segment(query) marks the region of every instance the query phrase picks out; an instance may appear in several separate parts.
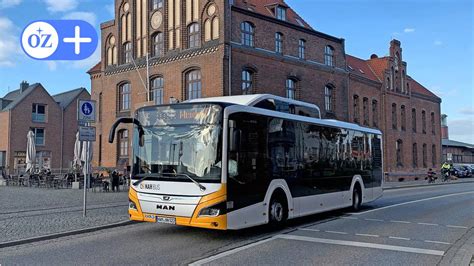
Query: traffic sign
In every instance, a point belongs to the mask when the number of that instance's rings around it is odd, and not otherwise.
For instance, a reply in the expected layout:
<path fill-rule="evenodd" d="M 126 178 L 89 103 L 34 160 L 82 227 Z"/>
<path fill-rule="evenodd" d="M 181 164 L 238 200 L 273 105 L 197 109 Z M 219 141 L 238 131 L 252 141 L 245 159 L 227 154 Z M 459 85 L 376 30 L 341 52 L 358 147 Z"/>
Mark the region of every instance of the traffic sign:
<path fill-rule="evenodd" d="M 95 122 L 96 118 L 96 103 L 95 101 L 87 100 L 79 100 L 78 109 L 78 121 L 81 122 Z"/>
<path fill-rule="evenodd" d="M 79 129 L 79 140 L 82 141 L 86 141 L 95 142 L 96 140 L 96 128 L 94 127 L 88 127 L 80 126 Z"/>

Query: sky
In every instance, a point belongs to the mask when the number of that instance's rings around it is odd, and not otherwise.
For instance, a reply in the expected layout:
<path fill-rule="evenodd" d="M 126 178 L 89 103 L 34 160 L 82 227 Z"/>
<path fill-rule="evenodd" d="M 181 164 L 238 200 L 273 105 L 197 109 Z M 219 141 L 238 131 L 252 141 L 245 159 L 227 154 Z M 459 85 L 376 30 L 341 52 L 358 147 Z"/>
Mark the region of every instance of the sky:
<path fill-rule="evenodd" d="M 401 41 L 403 50 L 403 60 L 407 62 L 409 75 L 442 98 L 442 113 L 447 113 L 451 139 L 474 144 L 474 86 L 473 82 L 474 70 L 473 45 L 474 5 L 472 0 L 287 0 L 286 2 L 292 7 L 316 30 L 345 39 L 345 48 L 347 53 L 367 60 L 374 53 L 380 56 L 388 55 L 390 40 L 394 38 Z M 36 61 L 26 56 L 21 49 L 19 40 L 23 28 L 32 21 L 43 19 L 80 19 L 88 21 L 100 32 L 100 23 L 113 19 L 113 0 L 0 0 L 0 97 L 4 96 L 7 92 L 18 88 L 21 81 L 25 80 L 30 83 L 41 82 L 52 95 L 58 93 L 80 87 L 84 87 L 90 90 L 90 78 L 86 72 L 100 60 L 100 52 L 99 48 L 90 58 L 81 61 L 69 62 Z"/>

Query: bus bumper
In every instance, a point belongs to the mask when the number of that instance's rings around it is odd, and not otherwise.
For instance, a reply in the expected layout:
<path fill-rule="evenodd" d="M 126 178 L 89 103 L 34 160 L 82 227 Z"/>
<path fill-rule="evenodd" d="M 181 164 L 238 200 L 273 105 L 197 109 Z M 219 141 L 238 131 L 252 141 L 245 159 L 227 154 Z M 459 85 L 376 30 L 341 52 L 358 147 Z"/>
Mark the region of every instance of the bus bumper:
<path fill-rule="evenodd" d="M 195 209 L 192 217 L 185 217 L 162 215 L 157 215 L 160 217 L 171 218 L 175 218 L 176 225 L 196 227 L 210 229 L 223 230 L 227 230 L 227 220 L 226 207 L 221 207 L 219 216 L 198 216 L 203 209 L 220 205 L 225 206 L 227 197 L 225 184 L 220 190 L 211 194 L 202 197 Z M 136 191 L 132 188 L 129 189 L 129 211 L 130 220 L 135 221 L 148 222 L 157 223 L 156 214 L 146 213 L 142 212 Z"/>

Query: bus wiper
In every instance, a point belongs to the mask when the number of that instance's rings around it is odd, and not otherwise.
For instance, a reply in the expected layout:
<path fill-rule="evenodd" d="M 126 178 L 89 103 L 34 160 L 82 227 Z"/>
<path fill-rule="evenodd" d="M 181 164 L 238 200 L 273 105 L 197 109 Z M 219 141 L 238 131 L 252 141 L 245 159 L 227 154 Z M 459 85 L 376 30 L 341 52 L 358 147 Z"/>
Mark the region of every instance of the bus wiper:
<path fill-rule="evenodd" d="M 151 177 L 158 177 L 156 176 L 160 177 L 159 176 L 158 174 L 146 174 L 146 175 L 133 183 L 133 186 L 137 186 L 138 185 L 147 179 Z"/>
<path fill-rule="evenodd" d="M 206 189 L 206 187 L 205 187 L 198 182 L 194 179 L 188 175 L 186 174 L 179 174 L 175 172 L 173 173 L 163 173 L 163 175 L 169 175 L 174 176 L 172 175 L 177 176 L 183 176 L 189 179 L 190 180 L 199 187 L 201 191 L 205 191 Z"/>

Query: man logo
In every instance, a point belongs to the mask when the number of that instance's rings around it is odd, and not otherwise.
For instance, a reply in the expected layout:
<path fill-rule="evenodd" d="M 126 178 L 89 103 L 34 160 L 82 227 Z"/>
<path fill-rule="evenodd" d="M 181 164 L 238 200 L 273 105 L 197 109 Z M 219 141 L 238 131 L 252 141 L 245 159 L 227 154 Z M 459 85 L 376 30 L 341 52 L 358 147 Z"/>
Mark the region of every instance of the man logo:
<path fill-rule="evenodd" d="M 175 206 L 163 205 L 157 205 L 157 209 L 160 210 L 164 210 L 175 211 Z"/>
<path fill-rule="evenodd" d="M 163 196 L 163 200 L 166 201 L 170 201 L 171 199 L 171 197 L 169 196 Z"/>

